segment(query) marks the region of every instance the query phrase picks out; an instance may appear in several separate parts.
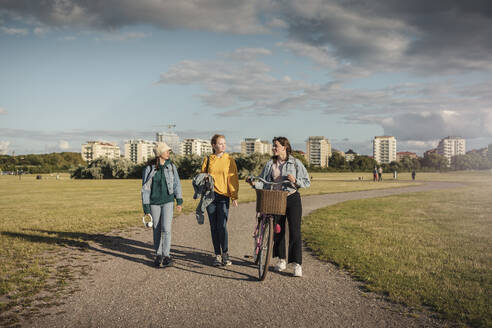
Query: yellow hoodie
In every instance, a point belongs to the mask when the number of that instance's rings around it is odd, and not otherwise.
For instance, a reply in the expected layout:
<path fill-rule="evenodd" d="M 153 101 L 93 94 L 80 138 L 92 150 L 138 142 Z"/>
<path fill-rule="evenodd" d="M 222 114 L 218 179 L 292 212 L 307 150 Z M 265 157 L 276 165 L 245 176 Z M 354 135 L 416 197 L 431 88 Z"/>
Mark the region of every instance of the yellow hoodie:
<path fill-rule="evenodd" d="M 214 191 L 222 195 L 229 197 L 233 200 L 238 199 L 238 194 L 239 184 L 236 164 L 234 159 L 225 152 L 220 158 L 213 154 L 205 158 L 202 164 L 201 173 L 207 173 L 207 158 L 211 159 L 210 160 L 208 172 L 214 179 Z"/>

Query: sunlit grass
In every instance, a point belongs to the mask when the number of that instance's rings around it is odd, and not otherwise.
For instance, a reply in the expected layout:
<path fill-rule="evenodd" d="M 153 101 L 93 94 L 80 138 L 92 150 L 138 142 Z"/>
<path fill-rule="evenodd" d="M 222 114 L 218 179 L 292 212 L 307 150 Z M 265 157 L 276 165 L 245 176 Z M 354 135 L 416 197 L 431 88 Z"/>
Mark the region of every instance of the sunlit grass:
<path fill-rule="evenodd" d="M 0 308 L 4 308 L 13 300 L 34 295 L 47 286 L 48 281 L 55 273 L 52 265 L 46 262 L 45 256 L 40 256 L 48 250 L 55 254 L 66 245 L 82 248 L 87 247 L 87 238 L 113 230 L 121 230 L 141 225 L 142 210 L 140 196 L 141 180 L 71 180 L 67 174 L 60 175 L 61 179 L 57 180 L 55 175 L 44 174 L 42 180 L 37 180 L 34 175 L 25 175 L 20 178 L 13 176 L 0 176 Z M 312 173 L 313 179 L 311 188 L 300 191 L 304 195 L 400 187 L 419 184 L 400 174 L 399 180 L 392 180 L 390 174 L 384 175 L 384 182 L 374 184 L 370 175 L 359 173 L 330 173 L 326 174 Z M 193 190 L 190 180 L 183 180 L 184 213 L 193 213 L 199 200 L 192 200 Z M 246 184 L 241 181 L 239 197 L 241 202 L 255 201 L 255 192 Z M 64 237 L 59 237 L 62 232 Z"/>
<path fill-rule="evenodd" d="M 490 327 L 492 323 L 492 309 L 490 298 L 492 291 L 492 214 L 492 176 L 488 173 L 438 175 L 441 180 L 475 181 L 460 189 L 407 194 L 382 198 L 351 201 L 318 210 L 304 220 L 303 231 L 307 244 L 321 259 L 333 262 L 348 270 L 355 277 L 365 282 L 369 289 L 386 295 L 393 300 L 413 306 L 429 305 L 447 318 L 479 327 Z M 436 175 L 427 178 L 435 179 Z"/>

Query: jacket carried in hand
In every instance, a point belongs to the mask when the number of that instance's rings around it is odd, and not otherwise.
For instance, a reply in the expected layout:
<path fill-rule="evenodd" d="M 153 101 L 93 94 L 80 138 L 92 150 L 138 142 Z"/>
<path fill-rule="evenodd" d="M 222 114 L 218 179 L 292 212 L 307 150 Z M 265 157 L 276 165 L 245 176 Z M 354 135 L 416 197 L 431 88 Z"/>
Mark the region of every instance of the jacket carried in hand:
<path fill-rule="evenodd" d="M 182 199 L 182 190 L 178 172 L 175 164 L 170 161 L 163 167 L 166 183 L 167 189 L 169 194 L 174 194 L 175 199 Z M 142 187 L 141 191 L 142 201 L 143 206 L 150 204 L 151 189 L 153 178 L 157 171 L 154 165 L 149 165 L 145 167 L 142 176 Z"/>
<path fill-rule="evenodd" d="M 196 219 L 199 224 L 204 224 L 204 214 L 207 207 L 209 205 L 213 202 L 215 198 L 214 187 L 214 179 L 210 174 L 206 173 L 200 173 L 193 178 L 192 183 L 194 190 L 194 194 L 193 199 L 200 197 L 200 201 L 196 209 Z"/>

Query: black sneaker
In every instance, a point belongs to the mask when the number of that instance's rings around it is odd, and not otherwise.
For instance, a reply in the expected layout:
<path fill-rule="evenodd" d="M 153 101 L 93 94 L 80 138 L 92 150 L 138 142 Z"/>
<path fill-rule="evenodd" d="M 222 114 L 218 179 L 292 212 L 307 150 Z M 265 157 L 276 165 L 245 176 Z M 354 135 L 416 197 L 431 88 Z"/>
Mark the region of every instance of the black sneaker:
<path fill-rule="evenodd" d="M 164 256 L 162 263 L 163 267 L 167 267 L 172 265 L 173 261 L 171 258 L 171 257 L 166 256 L 165 258 Z"/>
<path fill-rule="evenodd" d="M 225 266 L 230 266 L 232 263 L 229 258 L 228 253 L 224 253 L 222 256 L 222 265 Z"/>
<path fill-rule="evenodd" d="M 162 261 L 162 257 L 160 256 L 156 256 L 156 257 L 154 261 L 154 266 L 157 268 L 159 268 Z"/>

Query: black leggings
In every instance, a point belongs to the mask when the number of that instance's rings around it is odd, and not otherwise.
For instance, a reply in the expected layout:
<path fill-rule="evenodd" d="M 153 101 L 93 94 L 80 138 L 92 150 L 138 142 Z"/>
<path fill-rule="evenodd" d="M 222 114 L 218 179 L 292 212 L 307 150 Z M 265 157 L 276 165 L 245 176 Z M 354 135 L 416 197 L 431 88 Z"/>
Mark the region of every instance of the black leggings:
<path fill-rule="evenodd" d="M 281 226 L 281 232 L 277 234 L 274 234 L 274 238 L 273 257 L 278 257 L 281 259 L 286 259 L 285 234 L 286 218 L 288 223 L 289 229 L 288 263 L 294 262 L 302 265 L 302 246 L 301 229 L 302 207 L 300 194 L 297 192 L 288 196 L 287 201 L 286 216 L 277 216 L 275 221 Z"/>

